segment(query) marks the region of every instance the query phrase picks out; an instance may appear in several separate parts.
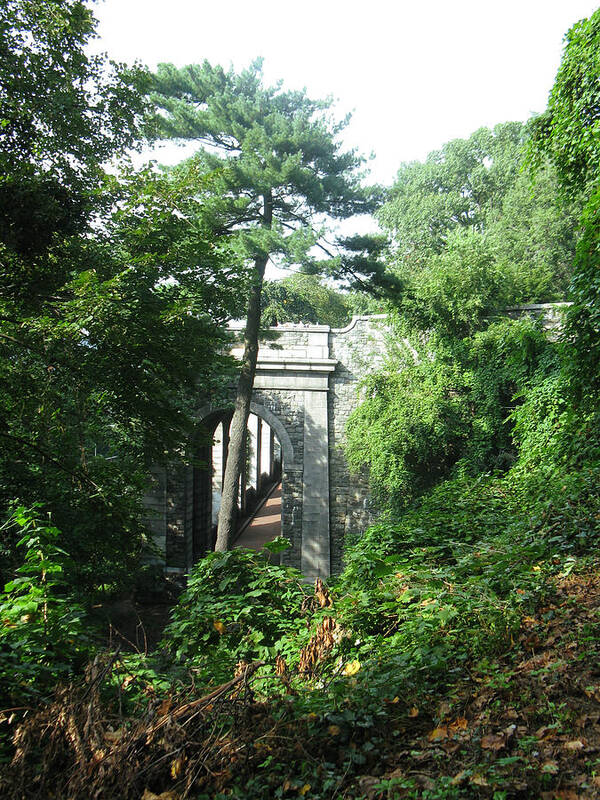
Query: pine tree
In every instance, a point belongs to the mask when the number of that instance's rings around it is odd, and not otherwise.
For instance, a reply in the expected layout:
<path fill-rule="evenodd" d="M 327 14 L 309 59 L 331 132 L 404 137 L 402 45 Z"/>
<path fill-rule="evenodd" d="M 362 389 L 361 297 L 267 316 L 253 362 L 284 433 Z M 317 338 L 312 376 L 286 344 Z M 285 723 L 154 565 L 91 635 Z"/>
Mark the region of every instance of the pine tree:
<path fill-rule="evenodd" d="M 381 242 L 351 240 L 346 243 L 353 255 L 344 252 L 343 245 L 325 243 L 325 224 L 328 218 L 343 219 L 372 211 L 379 197 L 378 189 L 363 189 L 360 169 L 365 160 L 354 151 L 343 151 L 338 138 L 349 118 L 336 122 L 330 116 L 331 101 L 313 101 L 302 91 L 283 91 L 280 85 L 263 87 L 260 60 L 239 74 L 206 63 L 177 69 L 172 65 L 160 65 L 156 75 L 156 91 L 153 98 L 160 111 L 155 122 L 161 137 L 197 141 L 200 147 L 196 158 L 201 179 L 198 185 L 211 209 L 215 235 L 226 237 L 248 270 L 248 292 L 244 350 L 232 424 L 218 525 L 217 550 L 229 549 L 234 533 L 237 493 L 244 453 L 244 441 L 257 360 L 264 272 L 269 259 L 275 257 L 306 269 L 323 267 L 314 257 L 315 250 L 325 255 L 331 273 L 361 273 L 368 282 L 382 271 L 381 264 L 371 257 L 381 250 Z"/>

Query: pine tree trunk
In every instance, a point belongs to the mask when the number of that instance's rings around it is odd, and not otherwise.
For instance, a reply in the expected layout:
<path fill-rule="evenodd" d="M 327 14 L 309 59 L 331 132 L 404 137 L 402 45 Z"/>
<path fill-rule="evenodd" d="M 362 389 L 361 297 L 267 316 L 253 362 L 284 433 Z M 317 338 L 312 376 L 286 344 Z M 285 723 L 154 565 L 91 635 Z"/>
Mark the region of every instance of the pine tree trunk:
<path fill-rule="evenodd" d="M 236 517 L 238 490 L 243 463 L 246 455 L 245 440 L 258 353 L 258 346 L 261 312 L 261 296 L 264 274 L 268 258 L 267 254 L 255 260 L 255 278 L 249 297 L 244 342 L 244 351 L 231 427 L 218 521 L 215 550 L 223 552 L 231 548 L 236 529 Z M 263 226 L 270 228 L 272 220 L 272 201 L 270 193 L 264 199 Z"/>

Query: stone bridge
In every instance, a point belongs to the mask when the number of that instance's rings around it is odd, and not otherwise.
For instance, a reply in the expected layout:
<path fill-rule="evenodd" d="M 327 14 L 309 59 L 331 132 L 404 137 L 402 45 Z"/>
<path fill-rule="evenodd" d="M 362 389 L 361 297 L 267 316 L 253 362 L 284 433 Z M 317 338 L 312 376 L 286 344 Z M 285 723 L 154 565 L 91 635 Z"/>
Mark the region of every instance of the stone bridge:
<path fill-rule="evenodd" d="M 293 546 L 281 556 L 284 562 L 299 568 L 309 578 L 341 572 L 344 540 L 348 534 L 361 533 L 372 521 L 365 479 L 349 473 L 343 450 L 346 421 L 359 402 L 358 385 L 368 373 L 381 367 L 386 353 L 386 317 L 378 315 L 355 317 L 347 327 L 339 329 L 316 325 L 285 325 L 272 329 L 260 345 L 251 409 L 255 422 L 254 481 L 258 491 L 265 452 L 269 451 L 267 471 L 272 472 L 274 437 L 278 442 L 282 480 L 282 535 L 290 540 Z M 217 497 L 214 490 L 220 480 L 235 390 L 232 386 L 230 404 L 199 403 L 198 432 L 191 459 L 153 471 L 153 485 L 145 500 L 150 513 L 147 522 L 167 570 L 188 571 L 194 562 L 212 548 Z M 560 325 L 561 304 L 519 306 L 503 312 L 514 318 L 527 314 L 543 317 L 545 327 L 552 336 Z M 240 505 L 243 513 L 246 491 L 240 493 Z M 267 438 L 260 432 L 264 424 Z"/>
<path fill-rule="evenodd" d="M 358 385 L 367 373 L 380 367 L 384 359 L 386 323 L 385 316 L 354 317 L 347 327 L 339 329 L 318 325 L 285 325 L 272 329 L 260 346 L 251 409 L 252 413 L 270 428 L 280 445 L 282 482 L 282 535 L 291 541 L 292 547 L 281 556 L 284 562 L 300 568 L 308 578 L 340 572 L 344 539 L 348 534 L 361 532 L 372 521 L 365 480 L 349 474 L 343 451 L 344 431 L 348 416 L 358 403 Z M 212 472 L 217 471 L 212 449 L 217 446 L 214 436 L 220 422 L 228 423 L 232 410 L 207 403 L 198 413 L 199 430 L 205 430 L 190 462 L 154 470 L 153 486 L 145 501 L 151 513 L 148 519 L 157 546 L 162 553 L 167 569 L 185 571 L 211 547 L 211 529 L 214 518 L 211 495 Z M 218 445 L 226 446 L 227 423 L 218 430 L 226 431 Z M 264 450 L 259 421 L 258 448 Z M 256 473 L 260 473 L 260 454 Z"/>

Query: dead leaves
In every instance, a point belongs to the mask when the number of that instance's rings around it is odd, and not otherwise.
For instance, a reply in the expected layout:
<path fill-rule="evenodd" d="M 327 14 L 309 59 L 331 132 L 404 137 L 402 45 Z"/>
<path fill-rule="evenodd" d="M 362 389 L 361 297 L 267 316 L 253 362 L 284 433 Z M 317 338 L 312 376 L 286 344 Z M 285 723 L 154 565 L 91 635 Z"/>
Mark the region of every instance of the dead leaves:
<path fill-rule="evenodd" d="M 176 780 L 180 778 L 183 773 L 186 761 L 185 756 L 179 756 L 171 763 L 170 770 L 171 779 Z"/>
<path fill-rule="evenodd" d="M 568 741 L 563 744 L 564 749 L 572 753 L 576 753 L 581 751 L 585 749 L 585 745 L 583 741 L 579 740 L 574 740 L 572 741 Z"/>
<path fill-rule="evenodd" d="M 428 734 L 427 738 L 429 742 L 439 742 L 443 740 L 466 732 L 468 728 L 468 720 L 464 717 L 458 717 L 450 723 L 439 726 L 435 728 Z"/>
<path fill-rule="evenodd" d="M 481 745 L 482 749 L 487 750 L 498 751 L 506 748 L 515 734 L 516 729 L 516 725 L 511 724 L 502 732 L 493 734 L 489 734 L 481 738 Z"/>
<path fill-rule="evenodd" d="M 308 643 L 302 650 L 300 654 L 298 669 L 300 673 L 310 673 L 314 671 L 318 663 L 327 657 L 334 646 L 336 642 L 337 622 L 331 617 L 325 617 L 318 627 Z"/>
<path fill-rule="evenodd" d="M 146 788 L 142 796 L 141 800 L 179 800 L 179 794 L 173 791 L 167 791 L 163 792 L 159 795 L 155 794 Z"/>
<path fill-rule="evenodd" d="M 303 797 L 307 795 L 311 788 L 311 784 L 305 783 L 300 785 L 295 781 L 290 779 L 286 779 L 282 785 L 281 788 L 282 793 L 285 794 L 292 792 L 297 795 Z"/>
<path fill-rule="evenodd" d="M 600 703 L 600 685 L 594 685 L 592 686 L 588 686 L 583 689 L 584 692 L 587 697 L 594 700 L 598 703 Z"/>
<path fill-rule="evenodd" d="M 427 738 L 429 742 L 439 742 L 448 737 L 448 728 L 446 725 L 434 728 L 428 735 Z"/>
<path fill-rule="evenodd" d="M 319 577 L 315 582 L 315 597 L 318 603 L 321 608 L 331 607 L 333 604 L 328 588 Z"/>

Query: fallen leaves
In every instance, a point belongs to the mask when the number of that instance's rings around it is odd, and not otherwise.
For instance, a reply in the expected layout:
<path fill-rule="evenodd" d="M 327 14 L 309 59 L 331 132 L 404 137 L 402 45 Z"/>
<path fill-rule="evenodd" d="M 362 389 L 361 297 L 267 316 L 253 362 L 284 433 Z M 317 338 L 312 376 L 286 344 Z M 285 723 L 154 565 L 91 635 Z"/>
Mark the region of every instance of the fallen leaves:
<path fill-rule="evenodd" d="M 437 742 L 447 738 L 448 736 L 448 727 L 445 725 L 435 728 L 428 734 L 427 738 L 429 742 Z"/>
<path fill-rule="evenodd" d="M 585 749 L 585 746 L 582 740 L 574 740 L 572 741 L 568 741 L 564 743 L 563 747 L 570 752 L 579 752 Z"/>
<path fill-rule="evenodd" d="M 185 756 L 180 756 L 171 763 L 170 770 L 170 774 L 173 779 L 176 780 L 182 775 L 185 763 Z"/>
<path fill-rule="evenodd" d="M 448 726 L 451 733 L 455 733 L 466 730 L 468 727 L 468 720 L 464 717 L 458 717 Z"/>
<path fill-rule="evenodd" d="M 489 734 L 482 737 L 481 741 L 481 745 L 482 749 L 487 750 L 497 751 L 504 748 L 506 744 L 505 738 L 501 735 L 495 734 Z"/>
<path fill-rule="evenodd" d="M 588 686 L 584 688 L 584 692 L 588 698 L 593 699 L 600 704 L 600 686 L 595 685 L 593 686 Z"/>
<path fill-rule="evenodd" d="M 438 742 L 464 732 L 468 730 L 468 720 L 464 717 L 459 717 L 449 723 L 441 725 L 433 729 L 428 735 L 428 741 L 433 743 Z"/>
<path fill-rule="evenodd" d="M 159 795 L 155 794 L 146 788 L 142 796 L 141 800 L 179 800 L 179 794 L 173 791 L 167 791 L 163 792 Z"/>

